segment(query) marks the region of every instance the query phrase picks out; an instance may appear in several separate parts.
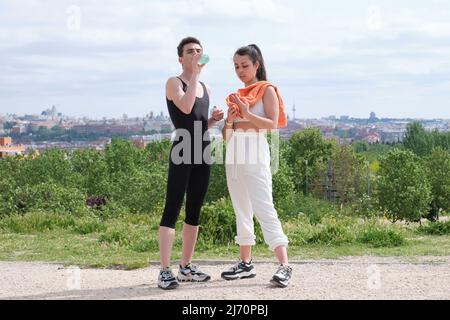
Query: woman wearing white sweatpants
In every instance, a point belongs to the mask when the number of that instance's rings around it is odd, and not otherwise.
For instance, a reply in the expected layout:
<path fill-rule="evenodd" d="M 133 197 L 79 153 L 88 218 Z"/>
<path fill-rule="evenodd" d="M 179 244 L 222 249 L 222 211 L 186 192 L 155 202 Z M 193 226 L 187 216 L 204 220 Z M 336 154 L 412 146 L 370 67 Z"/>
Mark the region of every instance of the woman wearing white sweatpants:
<path fill-rule="evenodd" d="M 272 251 L 279 246 L 288 246 L 288 240 L 282 229 L 282 227 L 273 203 L 272 190 L 272 178 L 270 164 L 270 149 L 264 132 L 248 131 L 243 131 L 235 130 L 227 144 L 226 158 L 225 162 L 226 166 L 226 175 L 228 188 L 236 216 L 237 232 L 236 243 L 242 246 L 250 246 L 255 245 L 255 241 L 253 217 L 255 215 L 261 226 L 263 232 L 264 240 Z"/>
<path fill-rule="evenodd" d="M 234 55 L 235 72 L 246 87 L 241 92 L 261 92 L 255 96 L 253 95 L 247 100 L 243 100 L 236 94 L 231 95 L 226 99 L 229 106 L 228 115 L 222 132 L 227 144 L 226 159 L 225 163 L 227 183 L 236 217 L 237 233 L 235 239 L 240 248 L 240 262 L 220 274 L 226 280 L 255 277 L 256 273 L 251 256 L 251 249 L 255 242 L 253 217 L 255 216 L 260 224 L 263 232 L 264 240 L 275 254 L 279 263 L 279 267 L 269 282 L 277 286 L 286 287 L 292 275 L 292 270 L 288 263 L 287 249 L 288 240 L 284 232 L 273 203 L 272 190 L 272 178 L 270 164 L 270 150 L 265 134 L 269 130 L 277 128 L 281 102 L 279 101 L 277 92 L 273 85 L 267 86 L 265 66 L 260 49 L 255 44 L 239 48 Z M 252 104 L 251 110 L 249 100 Z"/>

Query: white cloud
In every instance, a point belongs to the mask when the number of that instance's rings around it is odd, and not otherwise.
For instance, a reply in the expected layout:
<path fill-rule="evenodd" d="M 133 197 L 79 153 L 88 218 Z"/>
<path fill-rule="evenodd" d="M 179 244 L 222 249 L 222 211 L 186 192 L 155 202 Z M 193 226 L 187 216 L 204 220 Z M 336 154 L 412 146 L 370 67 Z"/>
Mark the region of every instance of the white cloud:
<path fill-rule="evenodd" d="M 224 95 L 242 85 L 235 75 L 232 65 L 232 55 L 239 46 L 251 43 L 257 43 L 262 49 L 271 79 L 285 86 L 283 91 L 287 101 L 293 101 L 297 95 L 319 105 L 354 105 L 367 95 L 367 86 L 383 88 L 382 93 L 392 97 L 391 101 L 401 102 L 401 92 L 417 92 L 418 83 L 435 84 L 437 97 L 432 102 L 444 104 L 450 97 L 443 94 L 443 88 L 447 88 L 445 74 L 450 74 L 450 66 L 447 61 L 450 48 L 450 2 L 431 0 L 426 2 L 401 0 L 394 2 L 385 0 L 371 1 L 349 0 L 344 3 L 321 0 L 310 2 L 263 0 L 216 0 L 130 1 L 46 0 L 0 1 L 0 82 L 0 103 L 18 101 L 17 92 L 40 92 L 40 99 L 29 96 L 29 106 L 47 104 L 42 96 L 51 96 L 56 87 L 61 97 L 85 90 L 98 104 L 104 103 L 101 95 L 110 96 L 119 95 L 128 96 L 137 104 L 136 96 L 145 97 L 155 102 L 157 110 L 165 109 L 162 88 L 167 77 L 180 71 L 175 49 L 181 38 L 188 35 L 198 36 L 212 60 L 202 75 L 203 80 L 213 85 L 214 101 L 222 103 Z M 71 30 L 67 26 L 69 15 L 67 9 L 71 4 L 81 8 L 80 30 Z M 408 104 L 408 108 L 420 109 L 420 105 Z M 431 86 L 426 93 L 429 97 L 434 90 Z M 319 112 L 320 108 L 313 107 L 314 112 Z"/>

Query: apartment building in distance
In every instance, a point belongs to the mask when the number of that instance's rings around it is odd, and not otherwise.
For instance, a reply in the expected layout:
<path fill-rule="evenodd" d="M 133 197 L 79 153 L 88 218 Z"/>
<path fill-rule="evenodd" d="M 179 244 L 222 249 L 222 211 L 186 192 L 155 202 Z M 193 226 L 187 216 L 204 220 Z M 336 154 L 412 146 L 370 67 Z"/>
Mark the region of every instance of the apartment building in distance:
<path fill-rule="evenodd" d="M 13 145 L 11 137 L 0 137 L 0 158 L 3 158 L 9 156 L 13 156 L 19 154 L 24 154 L 26 147 L 23 145 Z"/>

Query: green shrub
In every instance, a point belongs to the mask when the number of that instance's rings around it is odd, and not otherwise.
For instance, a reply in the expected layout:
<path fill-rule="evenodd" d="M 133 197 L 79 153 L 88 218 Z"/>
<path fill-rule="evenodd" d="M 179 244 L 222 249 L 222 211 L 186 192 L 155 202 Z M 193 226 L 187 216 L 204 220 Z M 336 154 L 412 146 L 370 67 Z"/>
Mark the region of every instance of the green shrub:
<path fill-rule="evenodd" d="M 234 210 L 230 198 L 222 198 L 218 200 L 203 206 L 200 218 L 199 241 L 216 244 L 228 244 L 233 242 L 236 235 L 236 226 Z"/>
<path fill-rule="evenodd" d="M 371 197 L 366 194 L 364 194 L 351 204 L 351 209 L 354 216 L 357 216 L 370 219 L 371 218 L 376 217 L 378 214 L 378 205 L 377 200 L 375 197 Z"/>
<path fill-rule="evenodd" d="M 199 241 L 205 244 L 235 244 L 236 228 L 236 220 L 234 211 L 231 200 L 228 198 L 222 198 L 212 203 L 204 205 L 201 213 L 200 220 Z M 255 240 L 258 245 L 264 243 L 263 233 L 259 224 L 254 217 L 254 231 L 256 239 Z"/>
<path fill-rule="evenodd" d="M 85 204 L 85 195 L 75 188 L 64 187 L 51 182 L 42 183 L 32 186 L 25 186 L 16 188 L 14 192 L 14 213 L 25 213 L 37 210 L 47 212 L 85 214 L 88 210 Z"/>
<path fill-rule="evenodd" d="M 333 225 L 327 225 L 324 227 L 314 231 L 311 237 L 307 241 L 308 243 L 313 244 L 338 245 L 351 243 L 354 241 L 354 237 L 351 231 L 345 226 L 338 224 Z"/>
<path fill-rule="evenodd" d="M 14 181 L 11 179 L 5 179 L 4 177 L 0 177 L 0 218 L 7 215 L 11 214 L 16 211 L 15 210 L 14 192 L 15 188 Z"/>
<path fill-rule="evenodd" d="M 312 234 L 315 229 L 315 227 L 311 225 L 309 219 L 303 214 L 296 217 L 291 218 L 287 220 L 283 221 L 283 229 L 287 236 L 289 240 L 289 246 L 300 246 L 309 244 L 308 240 L 312 237 Z"/>
<path fill-rule="evenodd" d="M 326 201 L 317 199 L 313 197 L 309 196 L 305 196 L 301 194 L 295 193 L 297 194 L 287 197 L 282 201 L 278 205 L 277 210 L 281 220 L 288 219 L 303 214 L 308 218 L 310 223 L 313 225 L 321 223 L 322 219 L 325 217 L 338 215 L 338 211 L 336 207 L 332 204 Z"/>
<path fill-rule="evenodd" d="M 422 234 L 435 235 L 449 235 L 450 233 L 450 220 L 446 220 L 448 221 L 440 221 L 430 222 L 426 224 L 420 226 L 417 230 L 418 232 Z"/>
<path fill-rule="evenodd" d="M 129 209 L 130 212 L 135 213 L 144 213 L 161 212 L 164 206 L 166 189 L 166 178 L 167 172 L 165 172 L 159 167 L 154 167 L 153 171 L 149 169 L 123 173 L 120 177 L 117 175 L 117 180 L 112 190 L 111 200 L 124 207 Z"/>
<path fill-rule="evenodd" d="M 369 245 L 373 247 L 392 247 L 404 245 L 406 241 L 403 235 L 393 230 L 388 229 L 380 227 L 369 227 L 361 232 L 357 237 L 357 242 Z"/>

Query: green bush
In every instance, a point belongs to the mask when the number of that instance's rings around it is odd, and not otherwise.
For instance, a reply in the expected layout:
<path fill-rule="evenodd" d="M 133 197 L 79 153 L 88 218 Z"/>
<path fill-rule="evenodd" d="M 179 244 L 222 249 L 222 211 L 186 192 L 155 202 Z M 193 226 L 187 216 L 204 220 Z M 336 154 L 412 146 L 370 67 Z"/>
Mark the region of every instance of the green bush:
<path fill-rule="evenodd" d="M 308 241 L 312 236 L 313 233 L 316 228 L 315 226 L 311 225 L 309 219 L 303 215 L 298 215 L 300 216 L 290 218 L 283 221 L 283 229 L 287 236 L 289 240 L 289 246 L 299 246 L 306 245 L 309 243 Z"/>
<path fill-rule="evenodd" d="M 295 195 L 295 186 L 292 180 L 293 175 L 290 166 L 286 162 L 286 160 L 282 157 L 280 157 L 278 171 L 272 176 L 273 194 L 273 199 L 275 207 L 280 210 L 279 214 L 282 216 L 285 215 L 289 215 L 289 204 L 294 201 Z M 286 208 L 287 212 L 284 211 Z"/>
<path fill-rule="evenodd" d="M 14 181 L 0 177 L 0 218 L 7 215 L 11 214 L 16 211 L 15 210 L 14 192 L 15 188 Z"/>
<path fill-rule="evenodd" d="M 162 170 L 159 166 L 155 166 L 153 170 L 140 170 L 122 174 L 115 184 L 111 196 L 111 200 L 128 209 L 133 213 L 145 213 L 162 212 L 165 200 L 166 186 L 166 177 L 167 173 Z"/>
<path fill-rule="evenodd" d="M 426 224 L 420 226 L 417 230 L 418 232 L 422 234 L 435 235 L 450 235 L 450 220 L 446 220 L 448 221 L 442 221 L 430 222 Z"/>
<path fill-rule="evenodd" d="M 51 149 L 45 151 L 43 154 L 35 158 L 30 157 L 20 160 L 16 171 L 14 177 L 18 186 L 32 186 L 45 183 L 56 183 L 65 187 L 77 187 L 80 183 L 81 176 L 73 171 L 69 156 L 65 150 Z"/>
<path fill-rule="evenodd" d="M 324 217 L 336 215 L 338 214 L 337 208 L 332 204 L 326 201 L 317 199 L 313 197 L 309 196 L 305 196 L 297 193 L 293 195 L 286 198 L 278 204 L 278 212 L 281 219 L 290 219 L 291 217 L 295 217 L 302 214 L 308 218 L 310 223 L 314 225 L 320 223 Z"/>
<path fill-rule="evenodd" d="M 39 209 L 52 212 L 68 212 L 73 213 L 82 212 L 86 212 L 87 208 L 85 202 L 87 197 L 77 189 L 72 187 L 65 188 L 61 186 L 51 183 L 39 184 L 32 188 L 34 202 L 30 208 Z"/>
<path fill-rule="evenodd" d="M 308 243 L 313 244 L 336 245 L 348 244 L 354 242 L 354 237 L 352 233 L 347 226 L 336 224 L 334 225 L 326 225 L 323 227 L 319 228 L 313 232 L 312 236 L 307 240 Z"/>
<path fill-rule="evenodd" d="M 224 162 L 225 160 L 226 144 L 219 141 L 213 141 L 211 151 L 213 161 L 217 155 L 217 163 L 213 163 L 211 166 L 211 171 L 208 189 L 205 199 L 205 202 L 210 203 L 214 202 L 222 198 L 230 196 L 229 195 L 226 178 Z"/>
<path fill-rule="evenodd" d="M 228 244 L 233 243 L 236 232 L 236 226 L 234 210 L 230 198 L 220 198 L 222 199 L 204 205 L 200 217 L 199 241 L 216 244 Z"/>
<path fill-rule="evenodd" d="M 199 241 L 203 244 L 215 244 L 222 245 L 233 244 L 235 243 L 236 229 L 236 220 L 234 211 L 231 200 L 228 198 L 222 198 L 214 202 L 205 204 L 202 209 L 200 220 Z M 254 217 L 254 230 L 257 244 L 262 244 L 264 241 L 262 231 L 260 226 Z"/>
<path fill-rule="evenodd" d="M 370 227 L 362 231 L 357 237 L 356 241 L 360 243 L 367 244 L 373 247 L 392 247 L 404 245 L 406 241 L 402 234 L 390 229 L 383 228 L 379 227 Z"/>
<path fill-rule="evenodd" d="M 81 193 L 78 189 L 74 188 L 63 187 L 52 182 L 45 183 L 41 183 L 30 187 L 31 186 L 18 187 L 15 191 L 14 213 L 24 213 L 39 210 L 47 212 L 83 214 L 89 211 L 85 204 L 85 195 Z"/>
<path fill-rule="evenodd" d="M 103 155 L 98 150 L 92 149 L 86 150 L 76 150 L 70 159 L 73 171 L 80 175 L 80 182 L 77 187 L 85 192 L 88 196 L 97 195 L 105 195 L 110 193 L 110 187 L 111 183 L 108 170 L 108 166 Z"/>
<path fill-rule="evenodd" d="M 371 197 L 366 194 L 365 194 L 356 200 L 351 204 L 351 208 L 353 215 L 358 216 L 369 219 L 377 216 L 378 214 L 378 205 L 377 200 L 375 197 Z"/>

